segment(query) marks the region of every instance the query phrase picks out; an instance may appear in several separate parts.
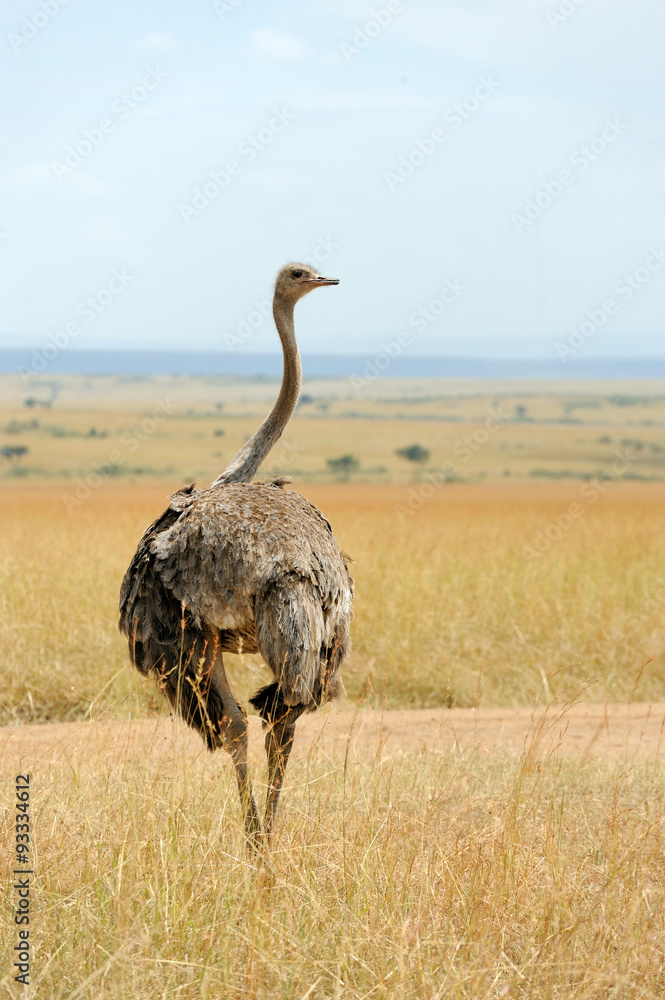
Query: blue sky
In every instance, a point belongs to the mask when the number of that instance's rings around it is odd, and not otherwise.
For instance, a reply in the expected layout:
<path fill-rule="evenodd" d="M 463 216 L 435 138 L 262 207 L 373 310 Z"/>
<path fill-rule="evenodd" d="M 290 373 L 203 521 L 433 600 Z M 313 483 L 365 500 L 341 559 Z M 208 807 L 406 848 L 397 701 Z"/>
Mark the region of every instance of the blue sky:
<path fill-rule="evenodd" d="M 304 352 L 368 353 L 405 330 L 413 333 L 413 354 L 553 357 L 585 322 L 579 356 L 664 356 L 663 308 L 665 304 L 664 93 L 665 10 L 657 0 L 466 0 L 396 0 L 269 3 L 265 0 L 198 0 L 186 2 L 110 0 L 5 0 L 2 12 L 4 92 L 9 91 L 2 174 L 3 344 L 37 347 L 76 322 L 75 346 L 277 350 L 275 330 L 260 313 L 280 264 L 318 254 L 323 272 L 341 278 L 341 285 L 311 295 L 299 305 L 297 329 Z M 93 298 L 94 320 L 86 319 L 84 302 Z M 444 293 L 456 281 L 459 295 Z"/>

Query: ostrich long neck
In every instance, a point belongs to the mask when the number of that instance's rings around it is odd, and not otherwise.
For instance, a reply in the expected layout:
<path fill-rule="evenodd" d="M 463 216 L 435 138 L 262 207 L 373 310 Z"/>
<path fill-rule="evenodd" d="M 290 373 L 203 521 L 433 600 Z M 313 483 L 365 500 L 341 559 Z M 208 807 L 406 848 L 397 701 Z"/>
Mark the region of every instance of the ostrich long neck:
<path fill-rule="evenodd" d="M 214 482 L 213 486 L 236 482 L 250 482 L 264 459 L 281 435 L 291 416 L 298 400 L 301 383 L 301 363 L 294 332 L 294 303 L 290 303 L 276 295 L 273 301 L 273 315 L 283 348 L 283 374 L 280 392 L 273 408 L 256 432 L 243 447 L 224 471 Z"/>

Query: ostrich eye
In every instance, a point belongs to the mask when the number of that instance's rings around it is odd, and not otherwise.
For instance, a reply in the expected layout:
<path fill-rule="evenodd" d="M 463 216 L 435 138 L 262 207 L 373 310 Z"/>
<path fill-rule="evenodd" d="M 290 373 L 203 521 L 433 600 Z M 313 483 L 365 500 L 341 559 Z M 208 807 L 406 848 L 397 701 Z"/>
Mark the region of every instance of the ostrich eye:
<path fill-rule="evenodd" d="M 295 278 L 299 278 L 303 276 L 303 271 L 301 270 L 293 270 L 292 273 L 292 277 Z"/>

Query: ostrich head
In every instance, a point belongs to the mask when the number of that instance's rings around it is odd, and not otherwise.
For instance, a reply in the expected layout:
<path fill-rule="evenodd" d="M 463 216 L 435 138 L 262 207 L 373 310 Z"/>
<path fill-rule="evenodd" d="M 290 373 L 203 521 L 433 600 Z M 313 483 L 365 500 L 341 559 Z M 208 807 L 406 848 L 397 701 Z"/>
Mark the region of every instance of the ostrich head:
<path fill-rule="evenodd" d="M 327 285 L 335 285 L 339 283 L 339 279 L 323 277 L 308 265 L 292 262 L 281 268 L 277 276 L 275 287 L 275 297 L 293 304 L 314 288 Z"/>
<path fill-rule="evenodd" d="M 338 279 L 324 277 L 308 264 L 290 262 L 281 268 L 277 275 L 273 302 L 273 314 L 277 331 L 282 345 L 284 362 L 282 382 L 279 395 L 270 413 L 253 436 L 249 439 L 223 473 L 215 480 L 213 487 L 231 483 L 250 482 L 263 459 L 281 435 L 291 416 L 298 400 L 302 377 L 301 362 L 294 329 L 294 308 L 297 301 L 314 288 L 325 285 L 338 285 Z"/>

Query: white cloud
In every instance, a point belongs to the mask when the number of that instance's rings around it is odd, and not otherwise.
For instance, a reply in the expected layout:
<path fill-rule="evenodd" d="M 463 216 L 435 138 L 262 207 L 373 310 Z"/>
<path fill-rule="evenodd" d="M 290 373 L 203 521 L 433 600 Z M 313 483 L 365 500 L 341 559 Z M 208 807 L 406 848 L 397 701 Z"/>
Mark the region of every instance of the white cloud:
<path fill-rule="evenodd" d="M 355 113 L 372 112 L 383 112 L 435 108 L 441 107 L 442 99 L 408 95 L 393 91 L 368 90 L 362 91 L 334 91 L 314 90 L 309 88 L 305 91 L 301 90 L 286 93 L 281 97 L 288 105 L 302 111 L 318 111 Z"/>
<path fill-rule="evenodd" d="M 172 34 L 165 32 L 152 32 L 133 43 L 130 47 L 131 52 L 163 52 L 174 51 L 180 47 L 178 39 Z"/>
<path fill-rule="evenodd" d="M 496 65 L 509 66 L 538 64 L 542 46 L 551 40 L 551 31 L 545 21 L 544 14 L 535 7 L 531 0 L 481 0 L 473 4 L 451 0 L 441 3 L 420 0 L 405 10 L 404 16 L 395 21 L 394 30 L 396 37 L 424 47 L 489 66 Z"/>
<path fill-rule="evenodd" d="M 159 118 L 172 115 L 180 111 L 200 108 L 201 102 L 197 99 L 193 97 L 182 97 L 169 101 L 165 101 L 161 104 L 157 105 L 150 105 L 141 109 L 141 115 L 147 118 Z"/>
<path fill-rule="evenodd" d="M 292 172 L 279 174 L 256 170 L 251 170 L 247 175 L 249 181 L 259 187 L 270 189 L 279 189 L 298 188 L 314 183 L 312 178 L 301 174 Z"/>
<path fill-rule="evenodd" d="M 53 174 L 47 163 L 32 162 L 10 169 L 2 173 L 2 179 L 6 187 L 17 193 L 26 193 L 53 179 Z"/>
<path fill-rule="evenodd" d="M 88 219 L 81 225 L 71 229 L 64 237 L 63 242 L 64 246 L 84 247 L 93 249 L 126 251 L 134 248 L 134 240 L 131 234 L 119 224 L 116 218 L 108 215 L 97 215 Z"/>
<path fill-rule="evenodd" d="M 3 173 L 0 177 L 4 187 L 18 194 L 25 194 L 49 184 L 60 186 L 51 165 L 43 162 L 31 162 L 12 168 Z M 110 184 L 96 177 L 80 167 L 74 168 L 63 178 L 62 184 L 83 197 L 111 197 L 124 194 L 126 189 L 120 184 Z"/>
<path fill-rule="evenodd" d="M 123 185 L 118 183 L 110 184 L 90 174 L 83 169 L 75 168 L 69 177 L 65 178 L 64 184 L 74 189 L 76 193 L 84 197 L 90 197 L 105 198 L 118 196 L 125 194 L 125 189 Z"/>
<path fill-rule="evenodd" d="M 164 51 L 179 38 L 182 52 L 192 24 L 187 5 L 170 4 L 168 25 L 157 17 L 138 28 L 132 6 L 117 5 L 122 47 L 95 48 L 103 18 L 79 18 L 57 47 L 43 45 L 38 92 L 24 84 L 20 58 L 14 64 L 16 101 L 10 122 L 13 141 L 0 181 L 6 194 L 1 227 L 7 232 L 6 327 L 46 329 L 89 287 L 94 289 L 107 260 L 141 261 L 141 272 L 122 333 L 127 342 L 184 344 L 192 328 L 199 346 L 220 344 L 220 330 L 232 330 L 258 294 L 269 294 L 270 279 L 281 260 L 310 254 L 320 236 L 329 234 L 341 246 L 327 270 L 343 279 L 343 291 L 310 304 L 319 349 L 369 351 L 375 340 L 400 329 L 413 309 L 430 300 L 444 277 L 467 279 L 469 291 L 441 323 L 440 351 L 466 338 L 562 334 L 606 297 L 621 274 L 637 267 L 665 227 L 660 187 L 665 127 L 658 112 L 664 6 L 653 0 L 584 0 L 402 0 L 400 15 L 347 65 L 340 50 L 387 0 L 323 0 L 323 4 L 295 4 L 290 20 L 279 20 L 266 4 L 242 5 L 220 25 L 213 17 L 209 39 L 179 63 L 177 84 L 144 103 L 128 131 L 110 140 L 58 183 L 50 161 L 99 120 L 127 80 L 128 44 L 135 42 L 139 67 L 181 56 Z M 236 153 L 238 144 L 281 106 L 297 114 L 297 124 L 266 159 L 249 165 L 225 195 L 185 230 L 176 205 Z M 567 166 L 572 152 L 598 135 L 609 115 L 626 122 L 626 132 L 527 229 L 517 234 L 510 217 Z M 441 122 L 446 110 L 472 93 L 481 75 L 495 77 L 500 89 L 392 195 L 383 177 Z M 650 337 L 661 354 L 665 267 L 613 327 Z M 574 13 L 552 28 L 545 12 L 560 6 Z M 94 64 L 75 62 L 79 51 L 97 51 Z M 64 239 L 68 248 L 54 261 L 53 246 Z M 605 350 L 604 331 L 588 349 Z M 353 335 L 339 339 L 353 313 Z M 41 230 L 53 234 L 48 241 L 33 238 Z M 159 35 L 160 22 L 174 35 Z"/>
<path fill-rule="evenodd" d="M 1 176 L 3 186 L 17 194 L 25 194 L 49 184 L 60 186 L 51 165 L 43 162 L 31 162 L 5 171 Z M 69 173 L 63 179 L 62 184 L 67 188 L 72 189 L 78 194 L 84 197 L 111 197 L 124 194 L 126 189 L 120 184 L 110 184 L 92 175 L 80 167 L 71 169 Z"/>
<path fill-rule="evenodd" d="M 617 93 L 621 92 L 622 84 L 616 73 L 616 61 L 634 52 L 640 56 L 634 61 L 631 82 L 635 87 L 643 73 L 648 84 L 662 45 L 662 31 L 645 32 L 645 23 L 662 24 L 662 6 L 655 0 L 636 0 L 629 6 L 621 0 L 605 0 L 604 4 L 572 3 L 550 0 L 467 0 L 411 0 L 390 28 L 396 39 L 489 68 L 501 69 L 512 76 L 517 68 L 543 73 L 545 69 L 559 69 L 564 61 L 568 73 L 561 79 L 562 91 L 572 86 L 573 95 L 578 92 L 580 82 L 594 77 L 606 96 L 618 84 Z M 555 28 L 548 19 L 547 14 L 560 9 L 569 12 Z M 346 5 L 342 4 L 339 12 L 348 16 Z"/>
<path fill-rule="evenodd" d="M 305 42 L 293 35 L 268 28 L 263 28 L 253 32 L 250 37 L 250 53 L 257 58 L 270 61 L 288 61 L 302 58 L 310 53 L 311 49 Z"/>

